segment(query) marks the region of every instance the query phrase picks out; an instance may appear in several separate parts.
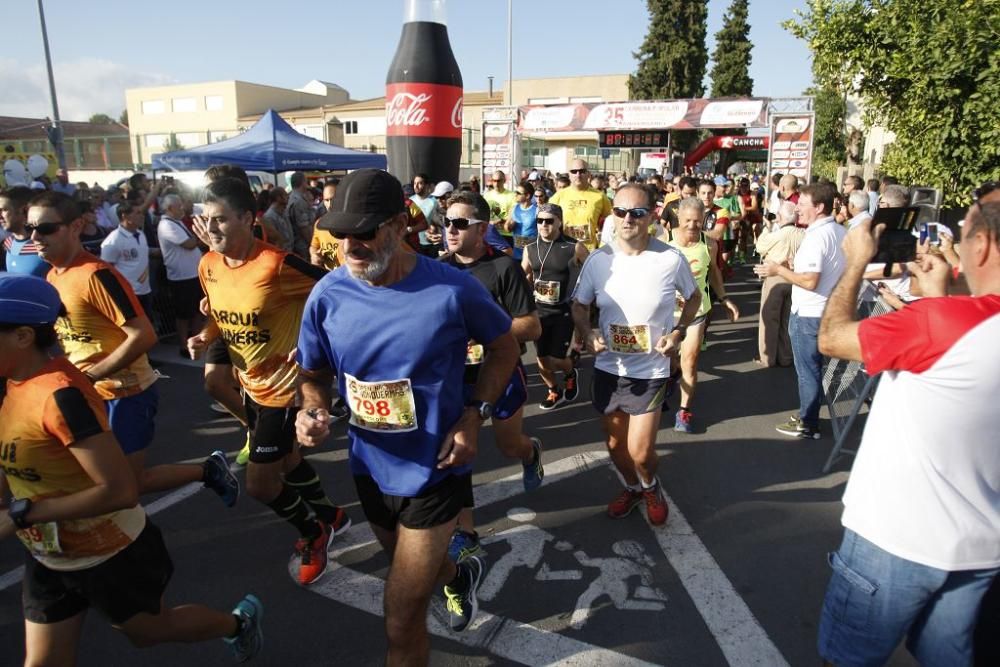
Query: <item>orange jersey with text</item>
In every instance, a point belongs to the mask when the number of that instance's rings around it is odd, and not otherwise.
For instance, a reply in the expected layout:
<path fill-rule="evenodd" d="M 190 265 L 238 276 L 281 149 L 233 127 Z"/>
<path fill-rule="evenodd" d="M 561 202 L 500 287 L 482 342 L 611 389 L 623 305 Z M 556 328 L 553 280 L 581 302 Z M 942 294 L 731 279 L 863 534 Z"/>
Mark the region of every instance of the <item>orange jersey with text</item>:
<path fill-rule="evenodd" d="M 226 344 L 242 385 L 253 401 L 262 406 L 285 407 L 294 403 L 297 366 L 294 360 L 288 361 L 289 353 L 296 347 L 305 301 L 313 287 L 325 272 L 294 255 L 260 241 L 256 243 L 242 266 L 228 267 L 223 256 L 216 252 L 208 252 L 202 257 L 199 267 L 199 277 L 210 308 L 210 315 Z"/>
<path fill-rule="evenodd" d="M 68 314 L 57 321 L 56 330 L 68 358 L 80 371 L 85 371 L 114 352 L 128 338 L 121 326 L 131 319 L 145 314 L 131 287 L 122 275 L 113 267 L 87 252 L 80 252 L 68 267 L 50 269 L 46 279 L 56 288 Z M 136 360 L 111 376 L 98 381 L 95 386 L 100 396 L 106 400 L 126 397 L 140 393 L 155 382 L 156 376 L 145 353 L 141 354 Z"/>
<path fill-rule="evenodd" d="M 327 270 L 332 270 L 338 267 L 342 263 L 343 257 L 343 253 L 340 247 L 340 242 L 327 230 L 318 228 L 318 222 L 314 229 L 312 240 L 310 245 L 311 251 L 319 257 L 321 261 L 320 266 Z"/>
<path fill-rule="evenodd" d="M 0 409 L 0 467 L 15 498 L 27 498 L 35 502 L 42 499 L 66 496 L 93 487 L 94 483 L 69 450 L 74 444 L 109 430 L 104 403 L 85 376 L 65 356 L 51 359 L 36 375 L 21 382 L 8 380 L 6 396 Z M 145 526 L 145 514 L 140 505 L 131 508 L 84 519 L 63 520 L 36 524 L 27 529 L 17 530 L 17 535 L 37 560 L 53 570 L 76 570 L 91 567 L 110 558 L 130 544 Z"/>

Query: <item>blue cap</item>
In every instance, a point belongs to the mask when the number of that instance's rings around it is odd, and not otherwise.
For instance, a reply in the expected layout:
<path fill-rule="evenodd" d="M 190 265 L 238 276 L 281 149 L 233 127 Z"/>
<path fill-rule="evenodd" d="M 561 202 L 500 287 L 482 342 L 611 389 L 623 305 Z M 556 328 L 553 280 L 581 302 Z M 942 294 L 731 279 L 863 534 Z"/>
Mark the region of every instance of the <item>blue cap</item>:
<path fill-rule="evenodd" d="M 11 274 L 0 274 L 0 322 L 7 324 L 17 324 L 30 325 L 54 323 L 59 316 L 62 306 L 58 291 L 44 279 L 29 275 Z"/>
<path fill-rule="evenodd" d="M 714 181 L 715 185 L 724 185 L 728 183 L 729 182 L 727 178 L 725 176 L 719 175 L 714 178 Z"/>

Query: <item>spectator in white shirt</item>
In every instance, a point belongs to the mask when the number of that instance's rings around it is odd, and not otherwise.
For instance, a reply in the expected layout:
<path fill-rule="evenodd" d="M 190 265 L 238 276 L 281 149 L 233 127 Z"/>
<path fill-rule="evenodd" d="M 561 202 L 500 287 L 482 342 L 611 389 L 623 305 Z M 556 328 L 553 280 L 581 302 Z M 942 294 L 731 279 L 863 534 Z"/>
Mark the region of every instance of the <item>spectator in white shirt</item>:
<path fill-rule="evenodd" d="M 168 194 L 161 198 L 160 207 L 163 214 L 157 226 L 157 236 L 167 274 L 167 284 L 174 310 L 176 329 L 180 346 L 180 357 L 189 358 L 185 343 L 191 333 L 201 330 L 202 318 L 199 306 L 203 295 L 198 277 L 198 267 L 202 254 L 198 241 L 181 221 L 184 213 L 184 201 L 178 194 Z"/>
<path fill-rule="evenodd" d="M 862 190 L 854 190 L 847 196 L 847 210 L 849 217 L 847 224 L 848 229 L 852 229 L 865 220 L 870 220 L 872 216 L 869 212 L 869 198 L 867 193 Z"/>
<path fill-rule="evenodd" d="M 149 276 L 149 249 L 146 237 L 142 230 L 146 211 L 135 205 L 123 200 L 116 209 L 120 224 L 102 241 L 100 255 L 102 260 L 114 266 L 128 281 L 149 318 L 153 320 L 151 297 L 151 288 Z"/>
<path fill-rule="evenodd" d="M 760 277 L 780 276 L 792 283 L 792 300 L 789 331 L 798 383 L 800 407 L 798 414 L 776 428 L 781 434 L 808 439 L 819 439 L 819 412 L 822 399 L 822 360 L 817 341 L 820 320 L 828 297 L 844 270 L 844 258 L 841 243 L 846 233 L 844 227 L 836 223 L 831 212 L 837 192 L 832 183 L 815 183 L 800 189 L 797 207 L 799 223 L 807 226 L 806 234 L 794 258 L 792 268 L 768 261 L 754 269 Z"/>

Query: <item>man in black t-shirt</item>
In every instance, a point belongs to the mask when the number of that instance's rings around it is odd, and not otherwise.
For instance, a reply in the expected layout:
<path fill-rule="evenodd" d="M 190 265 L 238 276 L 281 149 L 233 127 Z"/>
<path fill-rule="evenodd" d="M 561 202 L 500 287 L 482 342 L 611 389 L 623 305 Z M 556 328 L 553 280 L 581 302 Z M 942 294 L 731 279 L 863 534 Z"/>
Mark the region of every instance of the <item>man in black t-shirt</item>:
<path fill-rule="evenodd" d="M 664 232 L 664 236 L 660 239 L 666 242 L 670 242 L 670 230 L 676 229 L 679 224 L 678 212 L 680 201 L 684 199 L 697 196 L 698 181 L 694 177 L 688 176 L 681 176 L 679 183 L 679 196 L 668 202 L 663 208 L 660 217 L 663 222 Z"/>
<path fill-rule="evenodd" d="M 547 395 L 539 407 L 544 410 L 551 410 L 564 400 L 571 401 L 578 396 L 578 375 L 573 359 L 567 357 L 574 330 L 570 309 L 570 295 L 580 268 L 588 253 L 586 245 L 562 234 L 562 208 L 554 204 L 541 204 L 538 209 L 536 220 L 538 231 L 538 240 L 526 247 L 522 259 L 522 268 L 532 286 L 541 322 L 541 335 L 535 342 L 539 372 L 547 388 Z M 563 371 L 565 390 L 559 388 L 556 371 Z"/>
<path fill-rule="evenodd" d="M 525 342 L 537 339 L 541 333 L 541 326 L 532 294 L 524 274 L 515 260 L 497 251 L 484 241 L 490 217 L 490 206 L 482 196 L 469 192 L 460 192 L 451 199 L 445 218 L 445 240 L 449 252 L 440 259 L 458 269 L 468 271 L 482 283 L 500 306 L 506 310 L 513 320 L 511 330 L 521 345 L 523 355 Z M 523 434 L 523 406 L 527 398 L 526 378 L 523 367 L 519 361 L 508 385 L 500 399 L 494 404 L 492 422 L 497 446 L 506 457 L 521 459 L 523 469 L 524 490 L 530 491 L 541 485 L 544 473 L 541 461 L 541 440 Z M 450 557 L 457 562 L 467 557 L 481 552 L 474 526 L 471 506 L 460 512 L 457 527 L 448 551 Z M 466 361 L 465 386 L 468 391 L 474 386 L 483 360 L 483 347 L 475 341 L 469 341 Z"/>

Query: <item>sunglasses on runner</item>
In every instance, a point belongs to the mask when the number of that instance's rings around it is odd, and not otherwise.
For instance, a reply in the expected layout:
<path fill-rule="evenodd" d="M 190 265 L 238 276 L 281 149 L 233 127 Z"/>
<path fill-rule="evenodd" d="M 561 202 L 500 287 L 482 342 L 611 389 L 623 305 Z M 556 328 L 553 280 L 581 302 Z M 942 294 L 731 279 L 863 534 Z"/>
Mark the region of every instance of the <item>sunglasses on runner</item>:
<path fill-rule="evenodd" d="M 24 228 L 28 235 L 31 235 L 32 233 L 37 231 L 41 235 L 50 235 L 56 232 L 62 226 L 70 224 L 66 222 L 44 222 L 36 225 L 26 224 L 25 223 Z"/>
<path fill-rule="evenodd" d="M 646 217 L 650 213 L 650 209 L 645 207 L 628 208 L 618 207 L 613 207 L 612 212 L 616 217 L 624 219 L 630 214 L 634 220 L 635 219 Z"/>
<path fill-rule="evenodd" d="M 1000 188 L 1000 182 L 994 181 L 988 181 L 979 187 L 973 190 L 972 195 L 974 204 L 981 209 L 981 199 L 985 197 L 999 188 Z"/>
<path fill-rule="evenodd" d="M 462 231 L 467 230 L 470 225 L 482 223 L 484 221 L 458 217 L 455 218 L 445 217 L 445 229 L 454 226 L 457 230 Z"/>
<path fill-rule="evenodd" d="M 582 169 L 570 169 L 568 173 L 575 174 L 588 173 L 588 169 L 584 168 Z"/>
<path fill-rule="evenodd" d="M 538 217 L 536 219 L 536 223 L 541 225 L 545 225 L 554 224 L 556 220 L 555 218 L 546 218 Z"/>
<path fill-rule="evenodd" d="M 359 241 L 372 241 L 376 236 L 382 227 L 390 221 L 385 221 L 369 231 L 356 233 L 348 233 L 333 231 L 331 231 L 331 235 L 336 239 L 341 240 L 348 238 Z"/>

